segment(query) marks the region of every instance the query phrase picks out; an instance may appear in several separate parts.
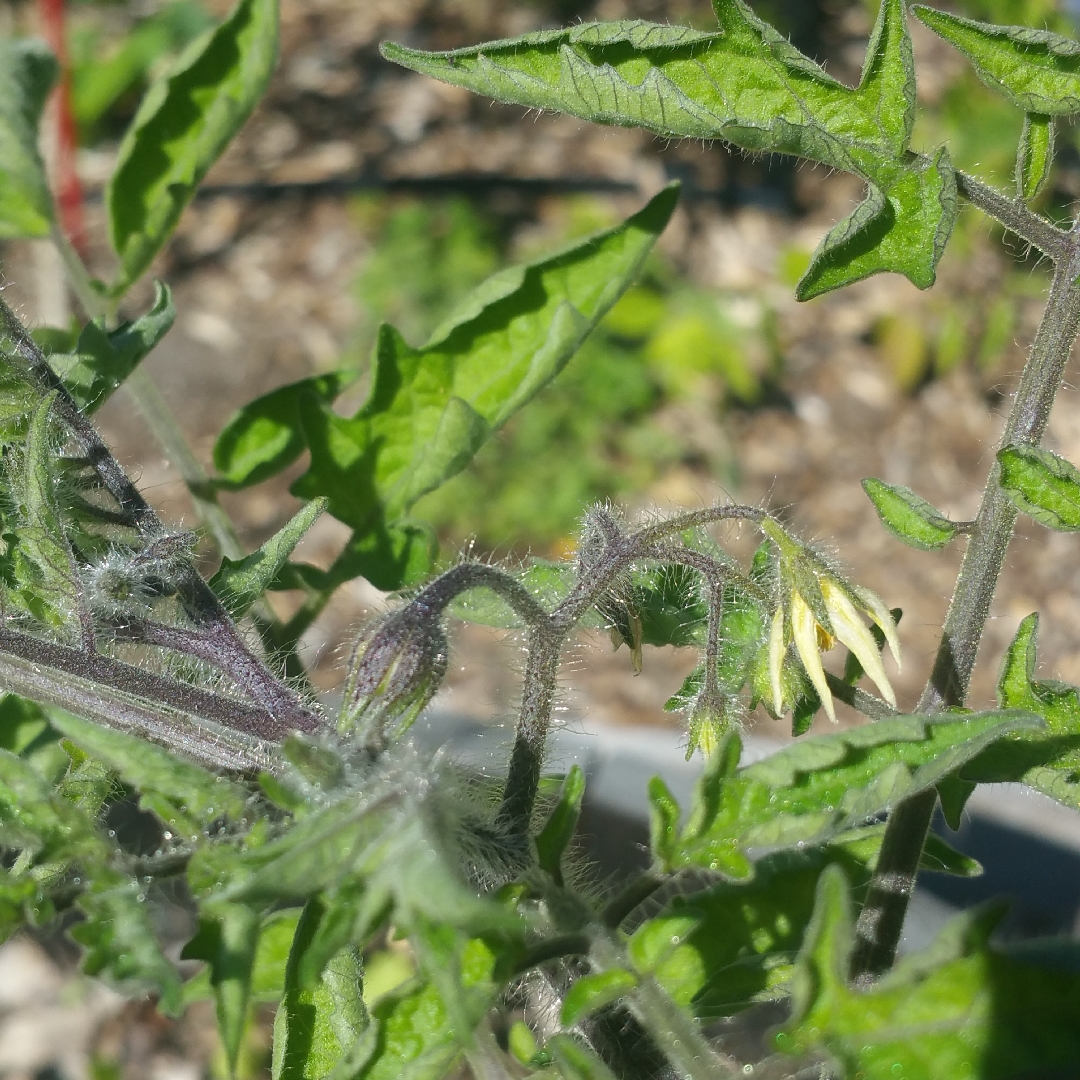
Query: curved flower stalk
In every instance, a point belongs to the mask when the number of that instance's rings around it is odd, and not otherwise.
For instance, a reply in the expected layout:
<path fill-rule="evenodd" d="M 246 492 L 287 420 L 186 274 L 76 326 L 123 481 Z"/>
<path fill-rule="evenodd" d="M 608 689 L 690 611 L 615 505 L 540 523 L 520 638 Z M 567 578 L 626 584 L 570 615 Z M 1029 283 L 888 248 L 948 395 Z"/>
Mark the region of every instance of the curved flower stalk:
<path fill-rule="evenodd" d="M 768 666 L 772 707 L 778 715 L 784 710 L 783 666 L 790 642 L 794 642 L 800 660 L 831 721 L 836 722 L 834 704 L 821 661 L 821 652 L 831 649 L 838 640 L 852 652 L 888 703 L 896 708 L 896 695 L 886 674 L 876 642 L 862 616 L 867 616 L 882 630 L 899 670 L 901 666 L 901 654 L 895 621 L 883 601 L 875 593 L 845 581 L 808 547 L 788 535 L 773 519 L 763 520 L 761 528 L 778 549 L 780 558 L 781 599 L 771 620 L 768 647 Z"/>

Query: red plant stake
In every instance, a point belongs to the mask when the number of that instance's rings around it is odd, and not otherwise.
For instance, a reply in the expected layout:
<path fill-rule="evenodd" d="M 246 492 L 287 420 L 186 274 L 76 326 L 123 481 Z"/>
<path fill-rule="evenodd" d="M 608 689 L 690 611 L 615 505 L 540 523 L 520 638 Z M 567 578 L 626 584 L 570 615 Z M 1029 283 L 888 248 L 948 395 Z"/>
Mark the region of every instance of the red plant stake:
<path fill-rule="evenodd" d="M 80 254 L 85 257 L 86 244 L 82 188 L 76 169 L 77 131 L 71 101 L 71 80 L 64 33 L 64 0 L 36 0 L 44 37 L 60 63 L 60 81 L 53 94 L 46 122 L 49 142 L 51 180 L 58 209 L 60 229 Z"/>

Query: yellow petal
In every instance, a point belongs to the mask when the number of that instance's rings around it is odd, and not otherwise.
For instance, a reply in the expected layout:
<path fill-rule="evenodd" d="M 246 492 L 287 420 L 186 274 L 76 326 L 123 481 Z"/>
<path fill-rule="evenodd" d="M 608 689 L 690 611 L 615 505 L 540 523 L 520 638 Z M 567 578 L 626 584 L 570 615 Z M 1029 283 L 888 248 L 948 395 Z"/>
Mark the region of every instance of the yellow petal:
<path fill-rule="evenodd" d="M 874 622 L 883 632 L 899 672 L 902 668 L 902 661 L 899 641 L 895 622 L 890 611 L 883 601 L 872 591 L 862 588 L 856 588 L 854 592 L 857 600 Z"/>
<path fill-rule="evenodd" d="M 837 723 L 832 696 L 826 681 L 820 655 L 817 649 L 817 623 L 810 608 L 799 593 L 793 591 L 792 596 L 791 619 L 794 639 L 800 658 L 830 720 Z"/>
<path fill-rule="evenodd" d="M 784 637 L 784 616 L 783 607 L 779 606 L 775 613 L 771 624 L 768 651 L 769 675 L 773 701 L 773 710 L 778 717 L 783 714 L 783 696 L 781 679 L 784 654 L 785 650 Z"/>
<path fill-rule="evenodd" d="M 843 589 L 824 579 L 821 583 L 824 601 L 838 639 L 851 650 L 862 666 L 864 671 L 877 686 L 885 700 L 895 708 L 896 697 L 884 670 L 876 643 L 869 629 Z"/>

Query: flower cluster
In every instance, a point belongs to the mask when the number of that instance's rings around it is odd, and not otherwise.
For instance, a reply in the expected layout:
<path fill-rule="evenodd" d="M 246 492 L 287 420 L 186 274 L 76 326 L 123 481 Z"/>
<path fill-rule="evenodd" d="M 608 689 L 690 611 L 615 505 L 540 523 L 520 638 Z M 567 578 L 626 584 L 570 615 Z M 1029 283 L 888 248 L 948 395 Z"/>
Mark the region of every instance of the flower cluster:
<path fill-rule="evenodd" d="M 821 652 L 830 650 L 838 640 L 850 650 L 887 702 L 896 708 L 896 697 L 883 666 L 877 644 L 863 616 L 869 617 L 882 631 L 899 670 L 901 657 L 895 621 L 882 600 L 870 591 L 842 580 L 816 553 L 787 534 L 774 520 L 764 519 L 761 528 L 778 549 L 781 597 L 771 620 L 768 641 L 768 668 L 772 707 L 778 716 L 784 709 L 783 664 L 791 642 L 830 720 L 836 722 L 834 703 L 821 660 Z"/>

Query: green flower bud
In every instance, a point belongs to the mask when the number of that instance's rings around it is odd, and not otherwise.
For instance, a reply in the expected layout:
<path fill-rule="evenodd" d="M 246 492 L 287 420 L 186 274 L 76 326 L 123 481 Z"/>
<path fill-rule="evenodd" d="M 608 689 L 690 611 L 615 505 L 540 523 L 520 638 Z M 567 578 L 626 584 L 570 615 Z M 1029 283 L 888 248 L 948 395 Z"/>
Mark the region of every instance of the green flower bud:
<path fill-rule="evenodd" d="M 440 622 L 440 611 L 420 598 L 365 628 L 356 644 L 351 662 L 339 727 L 343 733 L 361 728 L 366 741 L 373 749 L 382 750 L 388 738 L 399 737 L 412 723 L 436 693 L 447 670 L 448 644 Z M 396 729 L 391 733 L 387 729 L 391 723 Z"/>
<path fill-rule="evenodd" d="M 708 761 L 719 747 L 723 737 L 740 720 L 740 704 L 737 697 L 725 694 L 715 685 L 710 687 L 707 680 L 695 703 L 689 719 L 686 760 L 690 760 L 696 750 L 700 750 L 704 758 Z"/>

